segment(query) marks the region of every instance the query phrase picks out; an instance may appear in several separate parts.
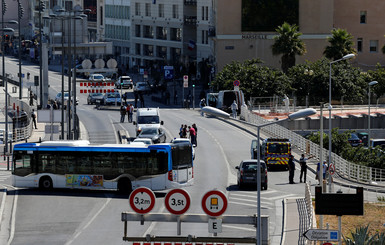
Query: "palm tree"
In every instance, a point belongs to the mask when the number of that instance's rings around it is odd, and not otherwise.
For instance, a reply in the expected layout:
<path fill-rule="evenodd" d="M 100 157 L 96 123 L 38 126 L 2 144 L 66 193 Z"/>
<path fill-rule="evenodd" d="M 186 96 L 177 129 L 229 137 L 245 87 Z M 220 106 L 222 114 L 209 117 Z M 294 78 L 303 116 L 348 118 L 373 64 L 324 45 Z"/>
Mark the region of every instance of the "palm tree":
<path fill-rule="evenodd" d="M 274 43 L 272 46 L 272 51 L 273 55 L 282 55 L 281 60 L 281 66 L 282 70 L 286 73 L 289 68 L 295 65 L 295 55 L 302 55 L 306 53 L 306 48 L 304 42 L 299 37 L 303 34 L 298 31 L 298 26 L 294 24 L 292 25 L 286 22 L 285 22 L 275 30 L 279 34 L 274 37 Z"/>
<path fill-rule="evenodd" d="M 344 29 L 338 29 L 340 28 L 332 30 L 332 37 L 327 38 L 330 44 L 330 45 L 325 48 L 324 54 L 328 59 L 335 60 L 342 58 L 344 55 L 352 53 L 356 54 L 356 50 L 353 47 L 354 43 L 352 42 L 353 36 L 350 34 Z"/>

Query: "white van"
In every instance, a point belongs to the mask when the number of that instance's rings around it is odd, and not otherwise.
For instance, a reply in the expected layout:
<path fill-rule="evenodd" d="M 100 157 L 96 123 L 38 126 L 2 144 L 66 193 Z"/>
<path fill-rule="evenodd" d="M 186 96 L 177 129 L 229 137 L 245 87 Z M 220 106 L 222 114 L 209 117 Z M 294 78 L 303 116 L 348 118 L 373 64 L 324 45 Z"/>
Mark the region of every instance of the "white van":
<path fill-rule="evenodd" d="M 237 113 L 240 114 L 242 105 L 245 104 L 244 95 L 242 91 L 240 90 L 221 90 L 223 91 L 219 91 L 217 101 L 216 107 L 226 112 L 231 113 L 231 106 L 234 100 L 235 100 L 238 106 Z"/>
<path fill-rule="evenodd" d="M 139 135 L 143 128 L 150 128 L 148 127 L 156 128 L 160 128 L 161 125 L 163 125 L 163 121 L 160 121 L 160 119 L 159 108 L 138 108 L 136 114 L 136 121 L 133 121 L 133 124 L 136 125 L 136 135 Z"/>

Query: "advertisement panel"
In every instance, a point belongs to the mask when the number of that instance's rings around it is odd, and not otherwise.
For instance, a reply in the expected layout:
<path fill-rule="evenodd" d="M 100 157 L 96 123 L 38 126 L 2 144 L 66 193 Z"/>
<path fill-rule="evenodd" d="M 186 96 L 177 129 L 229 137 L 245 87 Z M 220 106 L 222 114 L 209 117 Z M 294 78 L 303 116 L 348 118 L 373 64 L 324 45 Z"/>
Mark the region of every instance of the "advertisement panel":
<path fill-rule="evenodd" d="M 103 187 L 103 176 L 101 175 L 80 175 L 76 174 L 70 175 L 72 174 L 67 174 L 66 177 L 66 186 L 75 187 Z"/>

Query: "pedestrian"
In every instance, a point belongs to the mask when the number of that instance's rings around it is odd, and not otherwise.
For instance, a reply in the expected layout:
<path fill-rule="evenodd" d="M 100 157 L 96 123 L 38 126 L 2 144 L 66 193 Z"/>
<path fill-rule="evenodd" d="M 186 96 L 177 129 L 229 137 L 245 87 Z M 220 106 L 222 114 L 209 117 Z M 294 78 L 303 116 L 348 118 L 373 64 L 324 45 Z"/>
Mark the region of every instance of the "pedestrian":
<path fill-rule="evenodd" d="M 126 112 L 126 107 L 123 105 L 121 105 L 120 111 L 121 119 L 120 117 L 120 122 L 123 123 L 125 118 Z"/>
<path fill-rule="evenodd" d="M 29 104 L 31 106 L 33 106 L 34 95 L 32 91 L 30 91 L 30 97 L 29 95 L 30 99 Z"/>
<path fill-rule="evenodd" d="M 183 138 L 183 130 L 184 126 L 182 123 L 180 129 L 179 133 L 179 137 L 182 138 Z"/>
<path fill-rule="evenodd" d="M 323 164 L 323 180 L 327 179 L 326 178 L 326 176 L 327 166 L 326 161 L 324 161 Z M 320 167 L 320 162 L 318 162 L 317 165 L 317 173 L 316 178 L 319 182 L 319 184 L 321 184 L 321 180 L 319 179 Z"/>
<path fill-rule="evenodd" d="M 140 100 L 141 104 L 141 108 L 145 108 L 145 105 L 143 95 L 142 93 L 139 93 Z"/>
<path fill-rule="evenodd" d="M 176 90 L 174 93 L 174 105 L 178 104 L 177 103 L 178 95 Z"/>
<path fill-rule="evenodd" d="M 196 133 L 194 128 L 190 126 L 188 126 L 189 133 L 189 137 L 193 146 L 194 146 L 196 142 L 195 138 L 196 140 Z"/>
<path fill-rule="evenodd" d="M 187 125 L 184 125 L 183 127 L 182 134 L 182 138 L 187 138 Z"/>
<path fill-rule="evenodd" d="M 295 164 L 294 160 L 294 156 L 292 155 L 290 155 L 289 162 L 288 161 L 289 173 L 289 183 L 291 184 L 295 184 L 294 179 Z"/>
<path fill-rule="evenodd" d="M 135 100 L 134 98 L 135 105 L 135 108 L 137 108 L 138 94 L 138 92 L 136 91 L 134 91 L 134 96 Z"/>
<path fill-rule="evenodd" d="M 166 94 L 166 105 L 170 105 L 170 93 L 167 89 Z"/>
<path fill-rule="evenodd" d="M 232 114 L 233 118 L 237 118 L 237 112 L 238 106 L 235 100 L 234 100 L 232 104 L 231 105 Z"/>
<path fill-rule="evenodd" d="M 202 98 L 200 102 L 201 116 L 204 116 L 204 113 L 202 109 L 204 109 L 202 108 L 206 106 L 206 102 L 204 98 Z"/>
<path fill-rule="evenodd" d="M 302 177 L 304 177 L 304 183 L 306 183 L 307 167 L 307 160 L 312 158 L 314 156 L 311 156 L 308 158 L 305 157 L 305 154 L 302 154 L 300 159 L 299 161 L 301 169 L 300 178 L 300 183 L 302 183 Z"/>
<path fill-rule="evenodd" d="M 134 108 L 132 104 L 129 104 L 128 118 L 128 122 L 131 123 L 132 123 L 133 117 Z"/>
<path fill-rule="evenodd" d="M 192 125 L 193 129 L 194 127 L 195 133 L 195 146 L 197 146 L 197 134 L 198 130 L 196 125 L 194 122 Z"/>
<path fill-rule="evenodd" d="M 34 109 L 32 109 L 31 117 L 33 122 L 33 124 L 35 128 L 36 129 L 37 129 L 36 116 L 36 115 L 34 111 Z"/>
<path fill-rule="evenodd" d="M 58 106 L 57 102 L 55 100 L 53 104 L 53 109 L 55 110 L 59 109 Z"/>

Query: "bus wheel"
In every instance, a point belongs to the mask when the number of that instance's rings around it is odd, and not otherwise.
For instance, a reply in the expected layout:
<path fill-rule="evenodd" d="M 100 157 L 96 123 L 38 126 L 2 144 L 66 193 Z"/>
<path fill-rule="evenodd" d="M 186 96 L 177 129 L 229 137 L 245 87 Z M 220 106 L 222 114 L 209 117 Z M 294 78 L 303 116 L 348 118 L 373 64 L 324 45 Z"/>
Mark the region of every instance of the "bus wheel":
<path fill-rule="evenodd" d="M 132 190 L 132 186 L 131 181 L 127 178 L 123 178 L 118 181 L 118 191 L 123 194 L 130 194 Z"/>
<path fill-rule="evenodd" d="M 44 176 L 46 177 L 42 177 L 39 182 L 39 188 L 42 189 L 49 190 L 47 189 L 52 189 L 53 187 L 52 179 L 48 176 Z"/>

